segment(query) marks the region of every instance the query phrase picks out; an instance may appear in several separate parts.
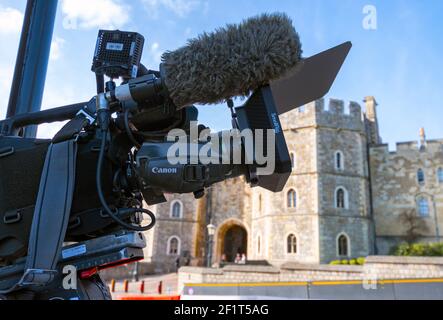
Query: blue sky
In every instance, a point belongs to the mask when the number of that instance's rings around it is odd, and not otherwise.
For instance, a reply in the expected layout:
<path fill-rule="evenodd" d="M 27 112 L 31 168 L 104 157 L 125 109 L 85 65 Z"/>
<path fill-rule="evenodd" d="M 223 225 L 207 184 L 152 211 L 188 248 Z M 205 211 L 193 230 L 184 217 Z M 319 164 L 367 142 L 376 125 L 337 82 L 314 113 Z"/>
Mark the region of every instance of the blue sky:
<path fill-rule="evenodd" d="M 379 104 L 378 112 L 382 138 L 392 146 L 395 142 L 417 140 L 419 127 L 425 127 L 429 139 L 443 138 L 443 63 L 440 56 L 443 51 L 443 1 L 439 0 L 361 0 L 293 0 L 279 1 L 249 0 L 225 1 L 203 0 L 60 0 L 43 104 L 46 107 L 54 107 L 80 101 L 88 100 L 94 94 L 95 80 L 90 68 L 98 28 L 118 28 L 142 33 L 146 39 L 143 62 L 151 68 L 157 68 L 162 51 L 175 49 L 185 44 L 187 40 L 204 31 L 211 31 L 228 23 L 237 23 L 250 16 L 265 12 L 284 11 L 292 18 L 303 43 L 304 55 L 309 56 L 351 39 L 354 47 L 328 97 L 357 101 L 363 105 L 362 100 L 367 95 L 375 96 Z M 21 20 L 26 0 L 0 0 L 0 117 L 4 117 L 6 110 L 19 36 Z M 224 106 L 206 106 L 200 108 L 200 122 L 219 130 L 230 126 L 229 114 Z M 361 23 L 365 17 L 362 9 L 367 5 L 373 5 L 377 10 L 377 30 L 366 30 Z M 39 136 L 50 136 L 58 129 L 53 126 L 45 126 L 40 131 Z"/>

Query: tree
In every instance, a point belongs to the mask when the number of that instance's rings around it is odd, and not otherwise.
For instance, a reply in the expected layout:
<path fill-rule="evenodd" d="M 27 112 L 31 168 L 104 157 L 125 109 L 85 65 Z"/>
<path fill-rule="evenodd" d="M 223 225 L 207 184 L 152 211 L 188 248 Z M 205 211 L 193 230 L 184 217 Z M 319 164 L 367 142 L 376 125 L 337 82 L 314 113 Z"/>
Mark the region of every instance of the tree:
<path fill-rule="evenodd" d="M 408 243 L 413 243 L 421 236 L 428 231 L 428 226 L 424 220 L 417 216 L 415 208 L 410 210 L 407 210 L 400 214 L 400 219 L 401 223 L 405 226 L 406 230 L 406 234 L 405 238 Z"/>

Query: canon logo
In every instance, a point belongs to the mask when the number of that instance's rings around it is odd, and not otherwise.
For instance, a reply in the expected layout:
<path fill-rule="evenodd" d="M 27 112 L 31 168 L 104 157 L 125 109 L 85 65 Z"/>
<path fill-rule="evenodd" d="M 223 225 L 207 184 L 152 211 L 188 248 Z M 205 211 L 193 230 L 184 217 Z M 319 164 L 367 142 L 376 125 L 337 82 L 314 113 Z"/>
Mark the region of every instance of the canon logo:
<path fill-rule="evenodd" d="M 152 169 L 152 173 L 157 174 L 176 174 L 177 172 L 177 168 L 161 168 L 155 167 Z"/>

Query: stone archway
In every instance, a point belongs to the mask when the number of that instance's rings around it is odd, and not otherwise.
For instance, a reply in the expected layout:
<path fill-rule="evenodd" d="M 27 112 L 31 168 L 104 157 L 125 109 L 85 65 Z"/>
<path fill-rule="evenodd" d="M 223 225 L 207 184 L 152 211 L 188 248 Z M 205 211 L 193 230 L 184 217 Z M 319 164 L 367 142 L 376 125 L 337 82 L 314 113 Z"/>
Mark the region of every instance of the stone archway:
<path fill-rule="evenodd" d="M 221 261 L 223 256 L 225 257 L 225 262 L 229 263 L 234 262 L 235 258 L 237 254 L 247 254 L 248 242 L 248 234 L 246 229 L 243 225 L 236 221 L 231 220 L 222 225 L 219 229 L 217 237 L 217 246 L 218 260 Z"/>

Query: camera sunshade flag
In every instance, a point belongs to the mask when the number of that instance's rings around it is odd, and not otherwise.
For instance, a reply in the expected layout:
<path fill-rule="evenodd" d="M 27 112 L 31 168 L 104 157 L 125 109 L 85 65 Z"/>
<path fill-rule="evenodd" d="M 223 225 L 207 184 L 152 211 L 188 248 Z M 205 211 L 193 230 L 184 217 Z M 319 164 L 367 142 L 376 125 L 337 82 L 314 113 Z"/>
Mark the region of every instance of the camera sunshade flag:
<path fill-rule="evenodd" d="M 285 77 L 271 82 L 271 87 L 276 106 L 279 114 L 283 114 L 294 109 L 321 98 L 328 93 L 336 78 L 344 62 L 352 47 L 352 42 L 346 42 L 342 44 L 323 52 L 303 60 L 299 66 L 289 72 Z"/>

